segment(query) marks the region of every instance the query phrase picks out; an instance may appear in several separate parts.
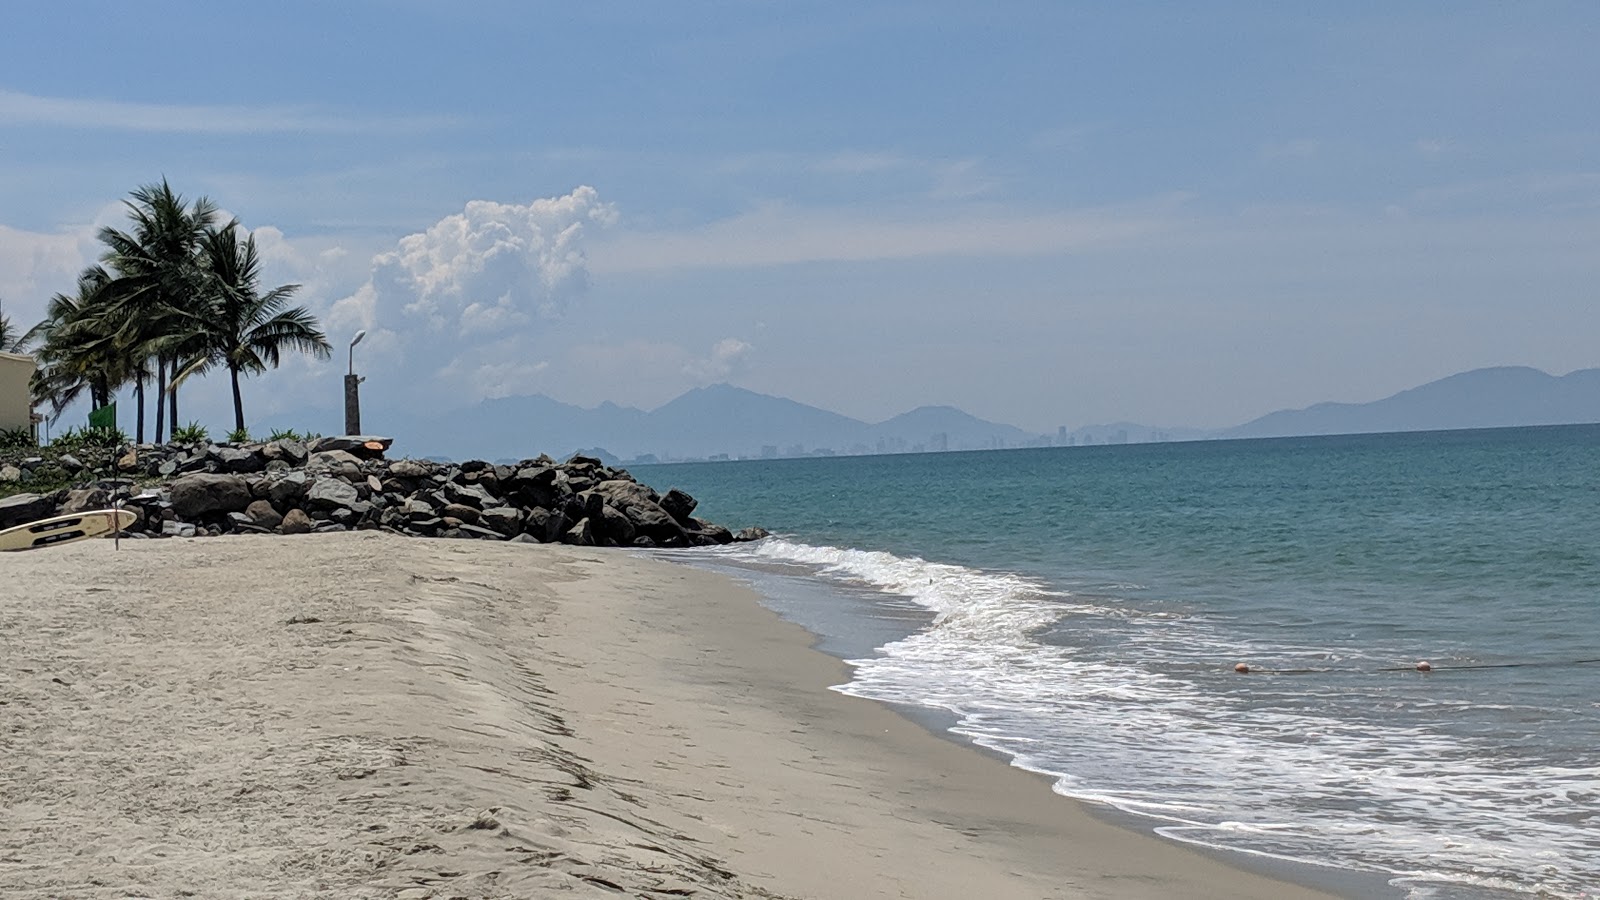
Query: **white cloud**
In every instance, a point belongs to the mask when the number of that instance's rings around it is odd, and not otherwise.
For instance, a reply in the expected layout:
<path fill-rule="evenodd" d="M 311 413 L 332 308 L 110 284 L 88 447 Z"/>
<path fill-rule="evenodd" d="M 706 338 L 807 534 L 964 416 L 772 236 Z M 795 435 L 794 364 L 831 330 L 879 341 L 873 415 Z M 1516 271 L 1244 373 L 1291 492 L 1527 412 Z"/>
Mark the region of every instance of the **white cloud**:
<path fill-rule="evenodd" d="M 410 131 L 444 127 L 455 121 L 446 117 L 363 118 L 304 107 L 262 107 L 161 104 L 82 98 L 47 97 L 0 89 L 0 119 L 11 125 L 35 125 L 166 133 L 253 134 L 292 132 L 353 133 L 376 131 Z"/>
<path fill-rule="evenodd" d="M 462 402 L 527 392 L 547 362 L 528 358 L 542 322 L 549 324 L 589 288 L 589 267 L 583 246 L 588 227 L 609 225 L 618 217 L 612 205 L 602 202 L 593 187 L 580 186 L 567 195 L 518 204 L 475 200 L 421 232 L 401 238 L 393 249 L 373 256 L 367 282 L 331 306 L 326 317 L 331 332 L 370 331 L 375 344 L 370 355 L 375 365 L 400 365 L 400 360 L 424 354 Z"/>
<path fill-rule="evenodd" d="M 683 372 L 701 382 L 711 382 L 725 379 L 743 369 L 747 359 L 753 348 L 749 343 L 729 336 L 717 342 L 707 356 L 691 359 L 683 367 Z"/>

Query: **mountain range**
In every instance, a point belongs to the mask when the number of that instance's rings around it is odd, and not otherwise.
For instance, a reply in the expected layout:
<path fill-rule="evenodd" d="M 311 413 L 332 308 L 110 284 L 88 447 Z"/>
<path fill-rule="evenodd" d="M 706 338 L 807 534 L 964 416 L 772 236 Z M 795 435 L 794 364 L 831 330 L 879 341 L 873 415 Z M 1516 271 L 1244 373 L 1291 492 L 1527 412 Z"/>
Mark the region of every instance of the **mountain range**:
<path fill-rule="evenodd" d="M 1559 377 L 1528 367 L 1495 367 L 1463 372 L 1368 403 L 1321 403 L 1302 409 L 1277 411 L 1234 427 L 1221 429 L 1164 428 L 1125 422 L 1038 434 L 1010 425 L 988 421 L 950 406 L 924 406 L 874 424 L 787 399 L 724 384 L 694 389 L 651 411 L 607 403 L 588 409 L 538 395 L 495 399 L 436 415 L 409 410 L 373 410 L 365 417 L 367 429 L 396 437 L 409 454 L 453 458 L 522 458 L 544 452 L 559 456 L 578 450 L 622 460 L 765 457 L 931 451 L 1479 428 L 1600 422 L 1600 369 L 1579 370 Z"/>

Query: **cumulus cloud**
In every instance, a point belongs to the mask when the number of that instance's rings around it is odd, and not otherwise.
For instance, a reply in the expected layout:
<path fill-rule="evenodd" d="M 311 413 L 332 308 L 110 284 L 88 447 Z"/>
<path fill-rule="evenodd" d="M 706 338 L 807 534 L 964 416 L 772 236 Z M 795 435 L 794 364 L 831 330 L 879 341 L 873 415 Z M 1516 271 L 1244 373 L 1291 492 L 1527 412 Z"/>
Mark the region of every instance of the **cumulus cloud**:
<path fill-rule="evenodd" d="M 729 336 L 717 342 L 707 356 L 691 359 L 683 367 L 683 372 L 702 382 L 722 380 L 742 370 L 753 347 L 745 341 Z"/>
<path fill-rule="evenodd" d="M 545 363 L 529 358 L 540 323 L 556 319 L 589 288 L 589 264 L 583 247 L 587 229 L 613 224 L 618 214 L 592 187 L 581 186 L 566 195 L 519 204 L 476 200 L 420 232 L 404 237 L 391 249 L 373 257 L 367 282 L 329 308 L 329 328 L 344 330 L 364 329 L 374 333 L 375 353 L 392 346 L 398 351 L 424 352 L 439 364 L 433 370 L 471 400 L 523 392 L 542 371 Z"/>

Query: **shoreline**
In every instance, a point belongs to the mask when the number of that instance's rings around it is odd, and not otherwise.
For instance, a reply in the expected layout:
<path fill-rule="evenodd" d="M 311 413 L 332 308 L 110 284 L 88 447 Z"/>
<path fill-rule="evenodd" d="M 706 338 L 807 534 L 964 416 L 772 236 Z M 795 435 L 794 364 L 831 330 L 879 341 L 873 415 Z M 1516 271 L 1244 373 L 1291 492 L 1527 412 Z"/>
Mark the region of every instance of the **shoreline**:
<path fill-rule="evenodd" d="M 826 897 L 1331 897 L 1235 867 L 1204 853 L 1108 823 L 1044 787 L 1043 778 L 931 733 L 887 706 L 826 690 L 847 668 L 729 577 L 615 551 L 412 539 L 370 533 L 131 542 L 116 554 L 105 540 L 4 557 L 10 576 L 0 591 L 0 671 L 9 728 L 0 733 L 0 881 L 9 896 L 166 896 L 515 897 L 567 890 L 577 896 Z"/>
<path fill-rule="evenodd" d="M 953 730 L 961 719 L 949 710 L 888 701 L 867 699 L 919 727 L 932 736 L 999 763 L 1038 781 L 1039 789 L 1116 828 L 1211 858 L 1228 866 L 1311 889 L 1342 896 L 1403 898 L 1406 892 L 1390 883 L 1388 875 L 1327 864 L 1264 855 L 1212 845 L 1182 841 L 1161 834 L 1156 830 L 1169 823 L 1159 818 L 1055 791 L 1060 775 L 1016 765 L 1012 756 Z M 839 663 L 837 680 L 827 681 L 825 689 L 835 694 L 834 686 L 850 682 L 853 672 L 847 660 L 875 652 L 879 641 L 899 640 L 933 620 L 933 612 L 922 610 L 889 619 L 902 623 L 902 629 L 887 636 L 880 631 L 865 641 L 842 637 L 828 627 L 841 625 L 825 616 L 799 614 L 792 598 L 786 603 L 770 593 L 785 582 L 804 582 L 840 601 L 844 586 L 810 574 L 799 575 L 721 559 L 709 562 L 692 556 L 655 551 L 645 556 L 731 578 L 755 594 L 760 605 L 785 623 L 800 627 L 810 638 L 810 645 L 815 652 Z M 885 618 L 879 609 L 873 616 L 880 622 Z"/>

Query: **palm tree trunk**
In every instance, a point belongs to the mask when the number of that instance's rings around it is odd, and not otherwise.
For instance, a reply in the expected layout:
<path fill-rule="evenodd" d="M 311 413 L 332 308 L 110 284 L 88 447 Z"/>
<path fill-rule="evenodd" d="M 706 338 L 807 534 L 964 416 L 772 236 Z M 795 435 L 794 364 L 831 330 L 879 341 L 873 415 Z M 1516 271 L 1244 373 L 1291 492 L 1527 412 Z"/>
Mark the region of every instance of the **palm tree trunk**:
<path fill-rule="evenodd" d="M 145 437 L 145 378 L 141 376 L 135 379 L 135 394 L 137 406 L 136 423 L 136 443 L 144 443 Z"/>
<path fill-rule="evenodd" d="M 158 356 L 156 360 L 157 366 L 157 393 L 155 406 L 156 414 L 154 439 L 157 444 L 164 443 L 165 404 L 164 400 L 166 393 L 166 371 L 164 358 Z"/>
<path fill-rule="evenodd" d="M 245 421 L 243 412 L 238 369 L 230 364 L 229 370 L 232 386 L 232 390 L 235 413 L 235 430 L 239 432 L 245 432 Z"/>
<path fill-rule="evenodd" d="M 179 413 L 177 384 L 170 385 L 169 393 L 170 401 L 169 420 L 172 424 L 174 431 L 178 426 L 178 417 Z M 178 371 L 178 360 L 175 358 L 172 365 L 172 370 L 175 378 Z"/>

